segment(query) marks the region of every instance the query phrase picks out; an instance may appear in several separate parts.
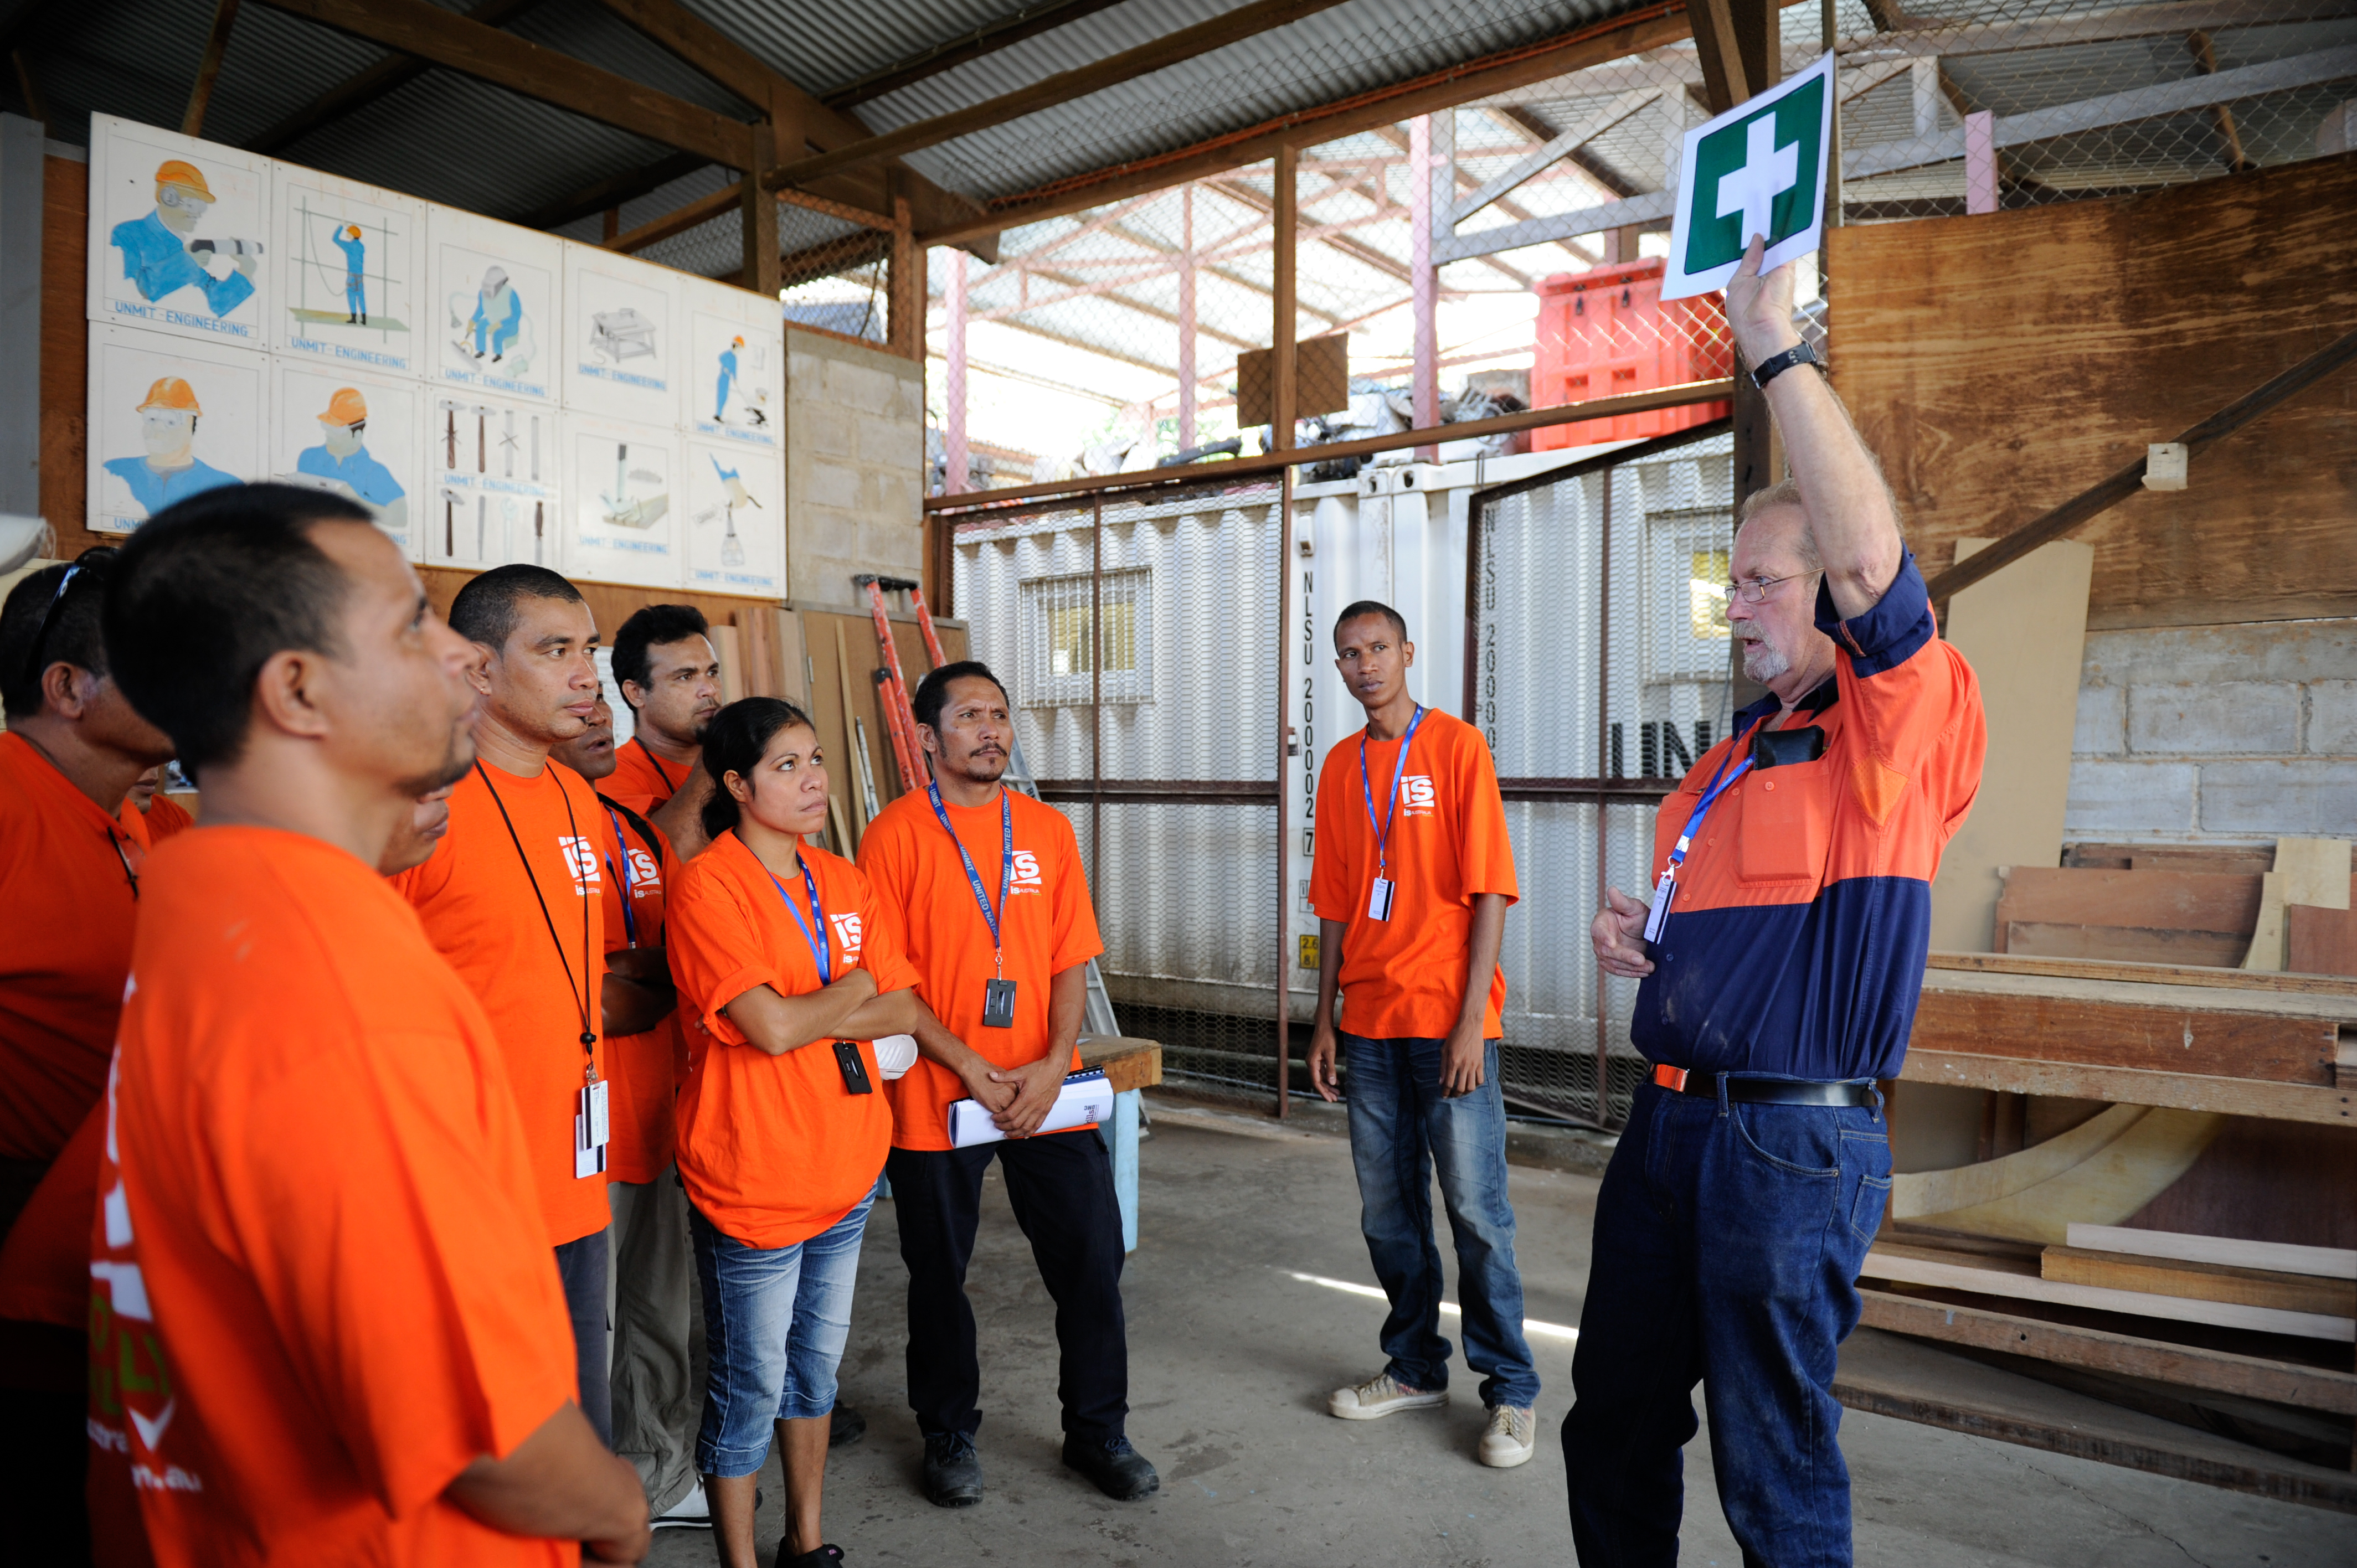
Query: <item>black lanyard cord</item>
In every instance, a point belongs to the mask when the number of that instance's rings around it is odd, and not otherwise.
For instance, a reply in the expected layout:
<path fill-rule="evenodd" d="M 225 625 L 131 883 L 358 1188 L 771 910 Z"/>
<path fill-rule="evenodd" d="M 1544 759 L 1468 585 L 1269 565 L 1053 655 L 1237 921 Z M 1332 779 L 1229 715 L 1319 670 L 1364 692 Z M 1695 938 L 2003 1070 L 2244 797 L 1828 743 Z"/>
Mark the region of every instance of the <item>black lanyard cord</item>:
<path fill-rule="evenodd" d="M 644 741 L 642 736 L 634 736 L 634 740 L 654 768 L 666 789 L 674 792 L 683 785 L 687 774 L 683 772 L 682 780 L 675 784 L 670 778 L 660 758 Z"/>
<path fill-rule="evenodd" d="M 139 877 L 132 864 L 125 846 L 128 841 L 127 836 L 119 836 L 114 826 L 111 823 L 106 830 L 110 846 L 113 848 L 124 868 L 135 903 L 140 898 Z"/>
<path fill-rule="evenodd" d="M 554 930 L 553 918 L 511 817 L 479 758 L 474 765 L 498 807 L 539 904 L 545 925 L 567 979 L 569 993 L 576 1002 L 582 1024 L 580 1041 L 594 1068 L 594 1048 L 596 1041 L 584 986 L 576 984 L 567 956 Z M 568 794 L 559 778 L 556 782 L 565 805 L 574 844 L 582 843 Z M 589 965 L 590 940 L 589 902 L 585 891 L 583 897 L 584 921 L 585 983 Z"/>

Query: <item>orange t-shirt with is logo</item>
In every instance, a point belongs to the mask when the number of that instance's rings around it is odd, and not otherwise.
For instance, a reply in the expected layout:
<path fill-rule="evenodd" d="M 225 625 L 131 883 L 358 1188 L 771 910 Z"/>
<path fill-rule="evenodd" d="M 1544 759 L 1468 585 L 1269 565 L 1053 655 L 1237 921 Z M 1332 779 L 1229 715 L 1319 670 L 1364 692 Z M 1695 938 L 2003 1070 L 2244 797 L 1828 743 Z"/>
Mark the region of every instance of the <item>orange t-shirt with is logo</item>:
<path fill-rule="evenodd" d="M 616 750 L 616 770 L 604 782 L 603 792 L 642 814 L 650 813 L 668 801 L 694 770 L 694 765 L 683 765 L 658 757 L 635 737 Z"/>
<path fill-rule="evenodd" d="M 674 1159 L 674 1102 L 684 1070 L 684 1051 L 675 1017 L 666 1017 L 651 1030 L 603 1042 L 612 1078 L 608 1176 L 616 1182 L 644 1183 L 657 1179 Z M 608 954 L 632 947 L 662 948 L 665 942 L 667 845 L 659 829 L 643 835 L 629 819 L 601 800 L 601 817 L 607 828 L 599 847 L 606 876 L 604 943 Z"/>
<path fill-rule="evenodd" d="M 461 779 L 451 798 L 449 829 L 427 862 L 393 878 L 393 885 L 416 909 L 429 939 L 483 1004 L 504 1054 L 552 1246 L 601 1231 L 610 1220 L 604 1176 L 576 1176 L 576 1122 L 587 1064 L 594 1059 L 600 1079 L 607 1075 L 606 1045 L 582 1046 L 585 1003 L 589 1033 L 600 1032 L 598 998 L 604 974 L 606 875 L 600 848 L 613 834 L 603 806 L 580 775 L 552 760 L 530 780 L 479 763 Z"/>
<path fill-rule="evenodd" d="M 1086 962 L 1103 950 L 1073 831 L 1061 812 L 1018 791 L 1001 789 L 1011 813 L 1014 866 L 1004 909 L 997 909 L 1004 943 L 1004 975 L 1017 985 L 1012 1028 L 984 1026 L 985 984 L 997 974 L 992 937 L 960 855 L 923 791 L 905 794 L 877 814 L 859 844 L 859 867 L 876 886 L 878 901 L 918 977 L 919 993 L 942 1024 L 968 1047 L 1001 1069 L 1037 1062 L 1047 1048 L 1050 984 L 1055 974 Z M 896 1117 L 893 1145 L 912 1150 L 948 1150 L 947 1107 L 967 1094 L 957 1076 L 929 1058 L 922 1058 L 889 1087 Z M 999 802 L 974 809 L 945 802 L 946 811 L 995 908 L 999 905 L 1004 843 Z M 1068 1071 L 1081 1066 L 1077 1049 Z"/>
<path fill-rule="evenodd" d="M 1359 755 L 1364 729 L 1338 744 L 1324 758 L 1318 783 L 1310 901 L 1319 918 L 1345 923 L 1340 979 L 1342 1004 L 1338 1026 L 1368 1038 L 1444 1037 L 1456 1026 L 1467 986 L 1472 897 L 1491 892 L 1518 898 L 1517 877 L 1494 763 L 1480 731 L 1446 713 L 1426 708 L 1401 765 L 1399 743 L 1365 739 L 1365 783 Z M 1370 899 L 1377 869 L 1377 828 L 1388 811 L 1393 817 L 1383 863 L 1395 892 L 1387 921 L 1370 918 Z M 1499 1038 L 1505 983 L 1501 969 L 1493 973 L 1484 1015 L 1484 1037 Z M 1396 808 L 1388 805 L 1395 766 L 1401 772 Z"/>
<path fill-rule="evenodd" d="M 806 928 L 812 885 L 825 919 L 831 974 L 837 977 L 864 965 L 882 994 L 916 984 L 866 877 L 848 861 L 805 845 L 800 852 L 813 876 L 776 879 L 731 831 L 681 870 L 672 899 L 668 950 L 686 1015 L 691 1010 L 689 1076 L 679 1102 L 679 1167 L 690 1199 L 716 1230 L 746 1245 L 768 1251 L 793 1245 L 834 1226 L 874 1187 L 892 1139 L 893 1112 L 883 1092 L 849 1093 L 831 1040 L 820 1040 L 774 1058 L 752 1044 L 724 1011 L 727 1004 L 765 984 L 784 996 L 809 994 L 823 984 Z M 869 1084 L 883 1085 L 871 1042 L 856 1042 Z"/>
<path fill-rule="evenodd" d="M 214 827 L 178 836 L 150 861 L 99 1166 L 100 1200 L 91 1230 L 90 1433 L 102 1466 L 128 1465 L 155 1560 L 165 1568 L 273 1563 L 560 1566 L 578 1562 L 577 1543 L 519 1538 L 489 1528 L 443 1499 L 442 1491 L 478 1455 L 507 1456 L 574 1396 L 574 1348 L 502 1062 L 482 1008 L 427 942 L 414 915 L 371 867 L 319 840 L 268 829 Z"/>

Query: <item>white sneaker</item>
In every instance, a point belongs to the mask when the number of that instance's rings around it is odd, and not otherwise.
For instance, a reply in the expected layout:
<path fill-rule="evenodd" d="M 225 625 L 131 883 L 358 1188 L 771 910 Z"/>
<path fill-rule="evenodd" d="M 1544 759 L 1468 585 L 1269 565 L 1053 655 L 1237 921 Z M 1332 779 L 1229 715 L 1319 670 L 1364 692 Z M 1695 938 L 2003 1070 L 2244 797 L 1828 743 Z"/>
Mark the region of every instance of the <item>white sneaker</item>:
<path fill-rule="evenodd" d="M 1518 1466 L 1529 1461 L 1534 1454 L 1535 1421 L 1533 1408 L 1500 1405 L 1490 1408 L 1488 1424 L 1478 1448 L 1478 1458 L 1483 1466 L 1502 1468 Z"/>
<path fill-rule="evenodd" d="M 1349 1420 L 1377 1420 L 1402 1410 L 1445 1405 L 1448 1397 L 1446 1391 L 1424 1391 L 1408 1389 L 1397 1383 L 1390 1374 L 1384 1373 L 1357 1386 L 1340 1389 L 1329 1395 L 1329 1411 L 1333 1417 Z"/>
<path fill-rule="evenodd" d="M 712 1528 L 713 1522 L 705 1491 L 699 1479 L 676 1504 L 651 1521 L 651 1528 Z"/>

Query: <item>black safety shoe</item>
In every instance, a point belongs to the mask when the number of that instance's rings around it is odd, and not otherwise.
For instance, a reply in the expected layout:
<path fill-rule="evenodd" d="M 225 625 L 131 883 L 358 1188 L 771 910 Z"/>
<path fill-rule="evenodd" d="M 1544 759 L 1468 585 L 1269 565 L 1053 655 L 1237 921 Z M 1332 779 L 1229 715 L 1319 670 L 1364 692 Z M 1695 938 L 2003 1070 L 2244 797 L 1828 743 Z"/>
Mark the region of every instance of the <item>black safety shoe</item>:
<path fill-rule="evenodd" d="M 774 1561 L 774 1568 L 832 1568 L 845 1560 L 842 1549 L 831 1543 L 803 1553 L 789 1554 L 790 1537 L 780 1540 Z"/>
<path fill-rule="evenodd" d="M 831 1412 L 829 1447 L 843 1446 L 856 1442 L 865 1434 L 867 1423 L 864 1414 L 853 1407 L 837 1402 Z"/>
<path fill-rule="evenodd" d="M 1063 1464 L 1085 1475 L 1105 1495 L 1118 1501 L 1131 1501 L 1149 1496 L 1158 1491 L 1158 1476 L 1153 1466 L 1135 1451 L 1124 1435 L 1093 1440 L 1067 1434 L 1062 1450 Z"/>
<path fill-rule="evenodd" d="M 961 1432 L 926 1436 L 922 1483 L 929 1500 L 942 1508 L 962 1508 L 981 1502 L 985 1490 L 981 1466 L 971 1436 Z"/>

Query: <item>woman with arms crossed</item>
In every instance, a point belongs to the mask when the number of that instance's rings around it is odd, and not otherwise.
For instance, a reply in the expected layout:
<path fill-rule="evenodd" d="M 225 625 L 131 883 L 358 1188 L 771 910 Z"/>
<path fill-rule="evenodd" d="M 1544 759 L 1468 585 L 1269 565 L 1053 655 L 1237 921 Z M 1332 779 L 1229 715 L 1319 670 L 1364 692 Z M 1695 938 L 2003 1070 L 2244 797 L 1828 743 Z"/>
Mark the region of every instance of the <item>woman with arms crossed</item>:
<path fill-rule="evenodd" d="M 712 846 L 680 872 L 669 916 L 670 961 L 690 1025 L 690 1072 L 678 1106 L 678 1166 L 690 1198 L 710 1363 L 697 1453 L 726 1568 L 754 1568 L 755 1481 L 775 1428 L 785 1468 L 787 1534 L 777 1553 L 778 1568 L 824 1568 L 843 1556 L 821 1539 L 820 1507 L 837 1367 L 845 1343 L 862 1234 L 889 1144 L 891 1122 L 872 1039 L 911 1031 L 924 1015 L 910 971 L 877 918 L 867 881 L 850 862 L 802 843 L 827 822 L 828 777 L 809 717 L 778 698 L 748 698 L 723 708 L 707 729 L 701 760 L 716 786 L 702 812 Z"/>

